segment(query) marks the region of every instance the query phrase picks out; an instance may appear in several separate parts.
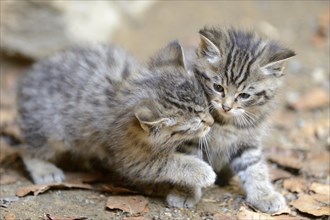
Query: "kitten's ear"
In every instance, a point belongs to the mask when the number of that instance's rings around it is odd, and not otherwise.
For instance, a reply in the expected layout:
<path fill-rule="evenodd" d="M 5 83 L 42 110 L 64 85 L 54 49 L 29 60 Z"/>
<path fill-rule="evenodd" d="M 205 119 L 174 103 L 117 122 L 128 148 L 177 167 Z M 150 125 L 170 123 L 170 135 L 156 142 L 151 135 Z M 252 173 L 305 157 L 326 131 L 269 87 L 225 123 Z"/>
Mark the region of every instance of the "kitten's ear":
<path fill-rule="evenodd" d="M 180 66 L 186 69 L 187 70 L 184 53 L 183 49 L 179 42 L 175 40 L 175 41 L 170 42 L 167 46 L 156 53 L 151 60 L 150 63 L 151 66 L 156 66 L 173 65 Z"/>
<path fill-rule="evenodd" d="M 197 51 L 198 55 L 198 56 L 206 58 L 210 63 L 215 63 L 219 61 L 221 57 L 220 56 L 220 51 L 216 45 L 210 40 L 206 37 L 202 31 L 200 31 L 200 43 Z"/>
<path fill-rule="evenodd" d="M 261 67 L 260 68 L 263 74 L 271 76 L 280 77 L 284 75 L 284 66 L 287 60 L 291 58 L 296 55 L 295 52 L 289 49 L 281 49 L 280 51 L 271 56 L 267 64 L 266 64 Z"/>
<path fill-rule="evenodd" d="M 169 124 L 170 120 L 171 119 L 162 117 L 157 103 L 155 101 L 149 100 L 145 100 L 147 101 L 142 101 L 135 109 L 135 116 L 138 120 L 140 124 L 141 128 L 148 132 L 153 128 L 157 127 L 164 124 Z"/>

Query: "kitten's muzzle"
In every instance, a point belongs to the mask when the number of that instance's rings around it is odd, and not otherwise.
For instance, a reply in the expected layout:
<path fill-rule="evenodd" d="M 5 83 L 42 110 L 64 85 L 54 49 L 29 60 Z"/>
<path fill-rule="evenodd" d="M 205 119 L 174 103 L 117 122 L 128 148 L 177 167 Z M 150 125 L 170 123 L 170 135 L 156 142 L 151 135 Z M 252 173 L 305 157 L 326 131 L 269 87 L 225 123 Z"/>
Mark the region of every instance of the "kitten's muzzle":
<path fill-rule="evenodd" d="M 226 105 L 222 104 L 222 109 L 226 112 L 230 111 L 232 108 Z"/>

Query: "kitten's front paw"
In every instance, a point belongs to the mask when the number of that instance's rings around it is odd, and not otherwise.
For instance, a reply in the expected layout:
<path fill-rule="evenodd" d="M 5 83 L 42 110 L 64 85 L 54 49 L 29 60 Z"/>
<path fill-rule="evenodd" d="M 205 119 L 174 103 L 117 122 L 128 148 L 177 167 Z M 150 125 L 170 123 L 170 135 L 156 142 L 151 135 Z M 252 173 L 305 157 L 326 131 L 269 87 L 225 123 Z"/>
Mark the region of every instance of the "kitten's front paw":
<path fill-rule="evenodd" d="M 278 212 L 282 210 L 286 207 L 286 203 L 284 198 L 280 193 L 276 192 L 271 192 L 269 195 L 262 197 L 247 198 L 247 202 L 252 206 L 263 212 L 270 213 L 274 213 Z"/>
<path fill-rule="evenodd" d="M 206 187 L 211 185 L 214 184 L 214 183 L 216 179 L 216 175 L 211 166 L 210 166 L 206 163 L 205 162 L 198 159 L 195 160 L 198 160 L 194 167 L 192 167 L 192 171 L 190 173 L 188 170 L 187 174 L 191 174 L 191 180 L 189 180 L 188 184 L 192 184 L 201 187 Z"/>
<path fill-rule="evenodd" d="M 197 187 L 189 191 L 181 191 L 178 189 L 174 189 L 167 195 L 166 200 L 169 206 L 175 207 L 178 208 L 193 208 L 199 201 L 202 195 L 201 188 Z"/>
<path fill-rule="evenodd" d="M 63 182 L 65 178 L 65 176 L 62 170 L 53 164 L 49 162 L 38 159 L 36 159 L 24 158 L 23 160 L 29 173 L 31 177 L 33 182 L 37 184 L 58 183 Z"/>
<path fill-rule="evenodd" d="M 65 176 L 62 170 L 54 166 L 54 167 L 48 169 L 43 171 L 44 172 L 31 172 L 30 174 L 32 179 L 35 184 L 41 184 L 56 183 L 60 183 L 64 181 L 65 177 Z"/>

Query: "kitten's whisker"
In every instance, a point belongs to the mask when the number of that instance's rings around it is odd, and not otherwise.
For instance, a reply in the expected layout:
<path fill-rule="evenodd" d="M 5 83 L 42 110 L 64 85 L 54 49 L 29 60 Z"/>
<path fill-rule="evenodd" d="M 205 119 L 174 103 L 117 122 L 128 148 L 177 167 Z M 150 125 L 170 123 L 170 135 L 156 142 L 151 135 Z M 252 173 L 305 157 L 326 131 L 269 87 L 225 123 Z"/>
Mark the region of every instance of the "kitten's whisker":
<path fill-rule="evenodd" d="M 208 161 L 209 161 L 209 163 L 212 167 L 212 163 L 209 150 L 208 145 L 208 143 L 206 137 L 203 137 L 202 140 L 204 144 L 205 153 Z"/>

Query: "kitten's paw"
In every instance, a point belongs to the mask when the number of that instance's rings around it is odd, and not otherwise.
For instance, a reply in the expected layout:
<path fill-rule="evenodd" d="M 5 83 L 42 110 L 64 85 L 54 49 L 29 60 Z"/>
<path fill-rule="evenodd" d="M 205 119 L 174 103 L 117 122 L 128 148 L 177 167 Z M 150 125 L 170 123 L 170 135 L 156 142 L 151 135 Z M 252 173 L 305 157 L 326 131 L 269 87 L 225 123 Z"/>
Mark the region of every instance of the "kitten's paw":
<path fill-rule="evenodd" d="M 33 182 L 37 184 L 58 183 L 63 182 L 65 178 L 65 176 L 62 170 L 51 163 L 42 160 L 36 159 L 24 159 L 24 162 Z"/>
<path fill-rule="evenodd" d="M 274 213 L 278 212 L 282 210 L 286 207 L 286 203 L 284 198 L 280 193 L 276 192 L 272 192 L 267 196 L 255 198 L 247 198 L 247 202 L 252 206 L 263 212 L 270 213 Z"/>
<path fill-rule="evenodd" d="M 210 186 L 215 183 L 216 178 L 216 174 L 213 170 L 212 167 L 203 161 L 199 160 L 195 167 L 193 169 L 191 173 L 192 175 L 191 180 L 192 181 L 187 183 L 190 184 L 194 183 L 193 184 L 201 187 L 205 187 Z"/>
<path fill-rule="evenodd" d="M 178 189 L 174 189 L 167 195 L 166 200 L 169 206 L 175 207 L 178 208 L 193 208 L 199 201 L 202 195 L 201 188 L 197 187 L 192 190 L 188 191 L 181 191 Z"/>

